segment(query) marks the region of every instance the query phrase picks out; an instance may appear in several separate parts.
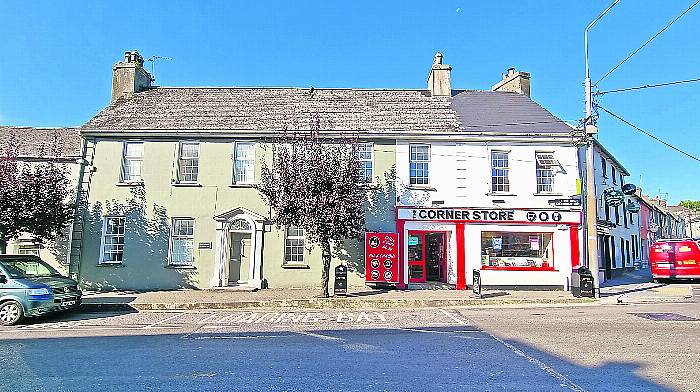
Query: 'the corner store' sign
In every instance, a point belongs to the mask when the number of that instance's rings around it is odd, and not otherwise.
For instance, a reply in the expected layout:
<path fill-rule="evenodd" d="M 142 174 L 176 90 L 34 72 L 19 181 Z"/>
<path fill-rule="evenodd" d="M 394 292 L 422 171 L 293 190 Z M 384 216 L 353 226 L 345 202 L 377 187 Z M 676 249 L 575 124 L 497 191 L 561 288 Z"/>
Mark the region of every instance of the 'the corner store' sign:
<path fill-rule="evenodd" d="M 398 254 L 399 246 L 397 233 L 366 233 L 365 243 L 366 283 L 398 283 L 399 273 L 399 266 Z"/>
<path fill-rule="evenodd" d="M 484 223 L 506 223 L 510 222 L 525 223 L 567 223 L 571 224 L 580 222 L 580 211 L 545 209 L 510 209 L 468 208 L 399 208 L 397 216 L 399 220 L 442 221 L 462 221 Z"/>

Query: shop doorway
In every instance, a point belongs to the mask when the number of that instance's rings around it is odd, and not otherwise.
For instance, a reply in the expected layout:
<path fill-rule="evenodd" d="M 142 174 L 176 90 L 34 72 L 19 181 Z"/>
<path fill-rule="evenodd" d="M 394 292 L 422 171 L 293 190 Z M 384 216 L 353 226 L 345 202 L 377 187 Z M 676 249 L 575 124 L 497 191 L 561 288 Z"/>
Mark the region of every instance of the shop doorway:
<path fill-rule="evenodd" d="M 409 231 L 408 240 L 408 261 L 409 283 L 424 283 L 428 281 L 447 283 L 447 248 L 446 244 L 447 232 Z"/>

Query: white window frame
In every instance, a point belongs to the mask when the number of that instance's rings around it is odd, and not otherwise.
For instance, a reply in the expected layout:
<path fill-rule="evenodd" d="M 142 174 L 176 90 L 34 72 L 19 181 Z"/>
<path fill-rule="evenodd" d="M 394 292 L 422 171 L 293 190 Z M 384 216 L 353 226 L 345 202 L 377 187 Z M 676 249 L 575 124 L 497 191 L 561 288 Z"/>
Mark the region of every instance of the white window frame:
<path fill-rule="evenodd" d="M 41 246 L 40 244 L 32 243 L 26 243 L 22 244 L 18 245 L 17 253 L 21 255 L 33 255 L 40 256 Z"/>
<path fill-rule="evenodd" d="M 143 165 L 144 147 L 144 142 L 140 141 L 125 141 L 123 144 L 122 163 L 120 183 L 139 183 L 143 182 Z M 134 155 L 127 155 L 129 145 L 141 145 L 141 152 L 140 156 Z M 133 164 L 138 162 L 139 171 L 138 178 L 132 178 L 129 169 Z"/>
<path fill-rule="evenodd" d="M 171 221 L 171 225 L 169 242 L 168 261 L 168 265 L 178 267 L 189 266 L 193 266 L 195 259 L 194 255 L 195 247 L 195 240 L 196 220 L 192 217 L 174 217 Z M 176 240 L 187 240 L 191 241 L 191 249 L 190 260 L 176 262 L 173 258 L 174 245 Z M 192 234 L 175 234 L 176 222 L 179 221 L 192 221 Z"/>
<path fill-rule="evenodd" d="M 201 158 L 200 149 L 201 147 L 199 141 L 183 141 L 178 144 L 177 159 L 177 182 L 187 184 L 194 184 L 198 183 L 199 178 L 200 156 Z M 184 165 L 187 161 L 193 161 L 196 160 L 196 175 L 194 179 L 187 180 L 183 179 L 184 175 L 183 171 Z M 197 145 L 197 153 L 196 157 L 182 157 L 183 147 L 186 145 Z"/>
<path fill-rule="evenodd" d="M 553 185 L 554 183 L 554 172 L 553 167 L 560 165 L 558 161 L 554 156 L 554 152 L 550 151 L 535 151 L 536 183 L 536 193 L 543 194 L 553 193 L 554 189 Z"/>
<path fill-rule="evenodd" d="M 491 193 L 510 193 L 509 171 L 510 173 L 510 151 L 502 150 L 491 150 L 490 152 L 491 184 Z M 494 154 L 505 154 L 505 161 L 507 161 L 507 166 L 494 166 Z M 496 176 L 494 172 L 496 170 L 502 170 L 505 174 L 502 176 Z M 498 178 L 503 178 L 503 183 L 493 182 Z M 500 158 L 499 161 L 504 159 Z"/>
<path fill-rule="evenodd" d="M 100 251 L 99 262 L 101 264 L 122 264 L 124 259 L 125 238 L 126 228 L 126 220 L 125 216 L 106 216 L 103 220 L 102 230 Z M 120 245 L 112 242 L 108 244 L 106 240 L 108 236 L 109 237 L 122 237 L 121 250 L 121 260 L 105 260 L 105 249 L 107 245 Z M 106 234 L 106 230 L 108 225 L 108 221 L 114 219 L 121 219 L 123 223 L 122 222 L 123 231 L 121 234 L 117 233 Z M 112 253 L 117 254 L 120 252 L 113 252 Z"/>
<path fill-rule="evenodd" d="M 374 142 L 359 142 L 357 146 L 357 157 L 360 164 L 360 182 L 367 184 L 374 184 Z"/>
<path fill-rule="evenodd" d="M 409 144 L 409 186 L 428 186 L 430 183 L 430 172 L 431 150 L 431 144 Z M 426 149 L 427 159 L 418 159 L 418 157 L 414 158 L 413 148 L 425 147 Z M 426 165 L 419 170 L 426 174 L 420 176 L 414 176 L 412 173 L 412 165 Z M 415 172 L 418 173 L 419 169 L 416 166 Z M 414 154 L 419 154 L 419 151 Z"/>
<path fill-rule="evenodd" d="M 233 143 L 232 159 L 233 163 L 232 174 L 232 184 L 255 184 L 255 158 L 256 154 L 255 152 L 256 144 L 251 141 L 241 141 Z M 250 165 L 249 177 L 239 181 L 239 173 L 237 169 L 237 162 L 244 162 Z M 243 145 L 250 146 L 252 155 L 244 159 L 240 159 L 238 155 L 238 147 Z"/>
<path fill-rule="evenodd" d="M 285 229 L 284 254 L 284 265 L 307 265 L 306 262 L 305 248 L 306 242 L 305 237 L 305 233 L 303 229 L 295 226 L 286 226 Z M 294 229 L 301 230 L 302 235 L 289 235 L 289 230 L 294 228 Z M 301 245 L 290 245 L 288 241 L 297 241 L 301 239 Z M 301 248 L 301 252 L 292 254 L 290 251 L 297 248 Z M 293 255 L 301 257 L 301 260 L 292 260 L 289 258 Z"/>

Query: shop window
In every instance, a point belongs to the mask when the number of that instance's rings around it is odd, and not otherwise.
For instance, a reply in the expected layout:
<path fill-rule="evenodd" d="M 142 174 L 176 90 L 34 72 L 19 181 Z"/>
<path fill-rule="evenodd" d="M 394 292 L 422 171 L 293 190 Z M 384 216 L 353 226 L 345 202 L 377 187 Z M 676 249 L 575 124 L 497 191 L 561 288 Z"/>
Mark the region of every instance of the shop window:
<path fill-rule="evenodd" d="M 285 247 L 285 258 L 284 260 L 285 264 L 305 264 L 304 257 L 305 235 L 303 229 L 295 226 L 290 226 L 286 228 Z"/>
<path fill-rule="evenodd" d="M 491 180 L 492 186 L 492 192 L 509 192 L 509 179 L 508 175 L 509 173 L 508 152 L 500 151 L 492 151 L 491 155 L 492 171 L 492 176 Z"/>
<path fill-rule="evenodd" d="M 173 224 L 171 234 L 171 243 L 169 263 L 176 266 L 191 265 L 193 264 L 194 235 L 194 218 L 173 218 Z"/>
<path fill-rule="evenodd" d="M 178 158 L 178 182 L 185 183 L 196 183 L 198 179 L 199 159 L 199 143 L 193 142 L 185 142 L 180 144 Z"/>
<path fill-rule="evenodd" d="M 373 183 L 373 177 L 374 149 L 373 143 L 369 142 L 365 143 L 358 143 L 357 150 L 357 156 L 359 161 L 360 169 L 360 181 L 364 183 Z"/>
<path fill-rule="evenodd" d="M 100 263 L 108 264 L 111 263 L 118 264 L 123 261 L 125 230 L 125 217 L 108 217 L 104 219 L 103 225 Z"/>
<path fill-rule="evenodd" d="M 430 151 L 430 145 L 420 145 L 412 144 L 410 147 L 410 185 L 429 185 L 429 173 Z"/>
<path fill-rule="evenodd" d="M 558 161 L 554 158 L 553 153 L 538 153 L 536 155 L 536 171 L 537 193 L 549 193 L 553 192 L 554 165 L 555 166 L 559 165 Z"/>
<path fill-rule="evenodd" d="M 254 183 L 255 143 L 237 143 L 234 144 L 233 158 L 234 162 L 233 184 L 250 184 Z"/>
<path fill-rule="evenodd" d="M 122 171 L 122 175 L 121 182 L 127 183 L 130 182 L 138 182 L 142 181 L 142 170 L 143 152 L 144 144 L 141 142 L 125 142 L 123 150 Z"/>
<path fill-rule="evenodd" d="M 18 254 L 23 255 L 32 255 L 39 256 L 41 247 L 37 244 L 21 244 L 20 246 L 19 244 Z"/>
<path fill-rule="evenodd" d="M 482 269 L 523 270 L 554 270 L 553 261 L 553 248 L 552 233 L 514 232 L 482 232 L 481 239 L 482 247 L 481 251 L 482 259 Z"/>

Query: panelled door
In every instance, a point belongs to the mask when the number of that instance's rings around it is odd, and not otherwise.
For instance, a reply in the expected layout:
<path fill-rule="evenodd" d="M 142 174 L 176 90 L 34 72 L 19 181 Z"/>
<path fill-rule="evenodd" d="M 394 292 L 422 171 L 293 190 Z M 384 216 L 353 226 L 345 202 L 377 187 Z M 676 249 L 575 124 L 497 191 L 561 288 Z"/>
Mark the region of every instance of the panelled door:
<path fill-rule="evenodd" d="M 408 236 L 408 267 L 409 283 L 422 283 L 426 282 L 427 274 L 426 267 L 425 232 L 415 231 L 409 231 Z"/>

